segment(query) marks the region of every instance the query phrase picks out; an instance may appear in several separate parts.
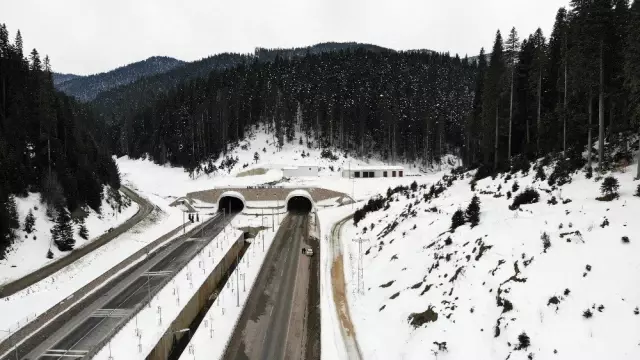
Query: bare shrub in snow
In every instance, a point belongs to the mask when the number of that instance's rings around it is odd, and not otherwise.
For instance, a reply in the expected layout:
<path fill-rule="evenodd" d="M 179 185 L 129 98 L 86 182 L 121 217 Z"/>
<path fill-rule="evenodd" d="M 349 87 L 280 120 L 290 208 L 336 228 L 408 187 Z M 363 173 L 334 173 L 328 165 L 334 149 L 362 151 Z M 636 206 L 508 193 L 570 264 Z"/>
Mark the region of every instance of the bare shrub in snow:
<path fill-rule="evenodd" d="M 550 236 L 545 232 L 544 231 L 541 237 L 541 238 L 543 245 L 543 251 L 545 254 L 550 247 L 551 247 Z"/>
<path fill-rule="evenodd" d="M 437 321 L 438 317 L 438 313 L 434 312 L 432 306 L 429 306 L 428 309 L 423 312 L 419 313 L 411 313 L 408 318 L 408 320 L 413 327 L 416 328 L 420 327 L 424 324 Z"/>

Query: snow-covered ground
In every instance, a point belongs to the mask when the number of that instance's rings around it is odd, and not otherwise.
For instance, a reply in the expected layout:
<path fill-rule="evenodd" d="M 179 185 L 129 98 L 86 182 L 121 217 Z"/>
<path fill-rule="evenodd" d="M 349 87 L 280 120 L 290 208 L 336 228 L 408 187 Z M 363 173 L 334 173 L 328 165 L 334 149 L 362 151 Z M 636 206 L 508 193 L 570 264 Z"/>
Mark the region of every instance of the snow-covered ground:
<path fill-rule="evenodd" d="M 336 306 L 333 295 L 331 269 L 333 261 L 333 255 L 330 246 L 330 239 L 332 227 L 341 220 L 355 211 L 354 207 L 360 207 L 363 203 L 358 203 L 353 206 L 349 205 L 338 208 L 325 209 L 318 211 L 320 225 L 322 249 L 320 253 L 321 270 L 320 281 L 321 335 L 322 359 L 344 360 L 348 360 L 348 354 L 340 328 L 341 324 L 338 318 Z"/>
<path fill-rule="evenodd" d="M 135 180 L 144 177 L 140 174 L 148 169 L 128 169 L 124 172 L 121 167 L 122 182 L 142 196 L 146 198 L 157 207 L 151 215 L 135 226 L 129 231 L 119 236 L 103 246 L 41 281 L 11 296 L 5 298 L 0 303 L 0 334 L 0 340 L 4 339 L 11 332 L 15 331 L 59 302 L 65 299 L 75 292 L 143 247 L 179 226 L 183 223 L 183 213 L 175 207 L 169 206 L 170 201 L 155 194 L 155 189 L 152 182 L 139 184 Z M 36 216 L 36 227 L 40 226 L 39 222 L 45 217 Z M 120 213 L 117 219 L 122 222 L 127 220 Z M 201 214 L 201 220 L 206 219 L 206 215 Z M 91 228 L 89 228 L 89 235 L 93 237 Z M 108 212 L 107 208 L 103 207 L 103 212 Z M 43 250 L 43 259 L 47 250 Z M 88 228 L 91 222 L 87 220 Z M 187 229 L 196 225 L 192 224 Z M 172 239 L 180 235 L 175 235 Z"/>
<path fill-rule="evenodd" d="M 40 195 L 36 193 L 30 193 L 28 197 L 22 198 L 17 197 L 16 201 L 21 227 L 17 232 L 17 239 L 4 259 L 0 260 L 0 284 L 19 278 L 42 267 L 59 258 L 66 256 L 70 252 L 62 252 L 52 243 L 50 231 L 55 223 L 46 216 L 46 207 L 40 201 Z M 103 234 L 110 228 L 116 227 L 135 215 L 138 210 L 138 204 L 134 202 L 120 212 L 111 207 L 105 196 L 101 208 L 100 214 L 87 207 L 87 216 L 84 221 L 89 234 L 88 240 L 83 239 L 78 235 L 79 224 L 72 224 L 76 244 L 75 248 L 81 247 Z M 27 234 L 24 230 L 25 219 L 30 210 L 36 219 L 32 234 Z M 50 248 L 53 253 L 53 259 L 48 259 L 47 254 Z M 121 197 L 127 197 L 122 192 Z"/>
<path fill-rule="evenodd" d="M 227 155 L 239 160 L 230 172 L 226 169 L 208 175 L 201 173 L 192 179 L 182 168 L 156 165 L 150 160 L 122 158 L 117 160 L 121 173 L 126 175 L 127 179 L 143 189 L 151 189 L 150 194 L 169 203 L 189 192 L 225 187 L 243 187 L 278 182 L 278 186 L 291 187 L 320 187 L 355 195 L 356 198 L 367 198 L 394 186 L 407 184 L 420 177 L 362 179 L 350 180 L 342 177 L 341 170 L 350 166 L 387 164 L 378 159 L 362 160 L 336 152 L 337 160 L 322 158 L 320 149 L 310 149 L 305 145 L 300 145 L 297 141 L 291 144 L 285 144 L 280 150 L 274 145 L 272 135 L 260 129 L 241 143 Z M 299 164 L 313 164 L 321 167 L 318 177 L 304 177 L 284 179 L 280 168 Z M 236 177 L 238 174 L 254 169 L 266 169 L 267 173 L 260 175 Z M 419 174 L 419 168 L 414 164 L 392 164 L 405 166 L 407 174 Z M 220 157 L 214 164 L 218 168 L 224 157 Z M 448 156 L 446 161 L 456 164 L 454 158 Z M 259 154 L 259 161 L 254 161 L 254 153 Z"/>
<path fill-rule="evenodd" d="M 156 345 L 183 307 L 197 291 L 237 239 L 241 236 L 242 232 L 229 226 L 217 236 L 192 259 L 187 266 L 180 270 L 169 283 L 167 283 L 153 299 L 148 306 L 144 306 L 110 341 L 110 346 L 105 346 L 95 355 L 93 359 L 138 359 L 145 358 Z"/>
<path fill-rule="evenodd" d="M 355 227 L 351 220 L 342 233 L 349 306 L 364 359 L 640 359 L 640 223 L 636 220 L 640 212 L 640 198 L 632 196 L 639 183 L 633 179 L 637 165 L 632 165 L 623 173 L 612 173 L 620 182 L 620 198 L 611 202 L 596 201 L 602 181 L 587 180 L 583 173 L 574 174 L 572 182 L 553 191 L 546 181 L 534 181 L 534 171 L 478 181 L 475 192 L 481 200 L 480 224 L 472 229 L 468 223 L 449 233 L 453 213 L 460 208 L 465 209 L 473 196 L 469 176 L 457 180 L 436 198 L 426 202 L 424 197 L 433 182 L 419 177 L 417 183 L 426 187 L 393 195 L 388 208 L 367 214 Z M 323 295 L 322 330 L 323 359 L 339 359 L 345 351 L 335 339 L 336 320 L 331 305 Z M 513 198 L 507 200 L 507 190 L 517 194 L 528 186 L 537 189 L 540 195 L 539 203 L 521 206 L 521 210 L 509 210 Z M 330 223 L 341 219 L 347 211 L 342 208 L 320 211 L 323 234 L 327 236 Z M 358 245 L 350 240 L 359 237 L 369 239 L 363 246 L 363 293 L 358 292 Z M 327 293 L 327 263 L 323 261 L 323 294 Z M 545 253 L 542 237 L 546 232 L 551 244 Z M 583 315 L 587 309 L 593 315 L 589 319 Z M 557 205 L 548 204 L 554 195 Z M 513 192 L 515 180 L 520 188 Z M 414 328 L 411 319 L 419 319 Z M 546 176 L 552 169 L 545 167 Z"/>

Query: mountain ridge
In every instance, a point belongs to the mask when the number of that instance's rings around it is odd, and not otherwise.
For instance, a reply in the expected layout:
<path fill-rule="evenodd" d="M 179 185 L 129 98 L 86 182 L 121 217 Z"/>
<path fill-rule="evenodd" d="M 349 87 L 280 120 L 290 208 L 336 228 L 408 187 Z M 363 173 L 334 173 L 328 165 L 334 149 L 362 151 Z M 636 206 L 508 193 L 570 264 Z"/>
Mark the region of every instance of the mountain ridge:
<path fill-rule="evenodd" d="M 99 94 L 107 90 L 131 83 L 143 77 L 165 72 L 185 64 L 185 62 L 171 57 L 161 56 L 153 56 L 141 61 L 128 64 L 106 72 L 84 76 L 72 74 L 53 74 L 54 84 L 58 90 L 81 101 L 86 102 L 93 100 Z"/>

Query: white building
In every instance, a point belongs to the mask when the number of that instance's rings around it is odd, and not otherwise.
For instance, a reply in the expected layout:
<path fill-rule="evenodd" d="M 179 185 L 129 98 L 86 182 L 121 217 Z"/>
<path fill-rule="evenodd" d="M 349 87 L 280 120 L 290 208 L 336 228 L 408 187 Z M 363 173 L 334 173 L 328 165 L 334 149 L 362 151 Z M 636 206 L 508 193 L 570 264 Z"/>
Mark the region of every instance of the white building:
<path fill-rule="evenodd" d="M 319 173 L 319 166 L 315 165 L 301 165 L 299 166 L 288 166 L 282 168 L 284 178 L 298 177 L 311 176 L 317 177 Z"/>
<path fill-rule="evenodd" d="M 404 177 L 404 168 L 400 166 L 391 166 L 379 165 L 377 166 L 354 166 L 345 168 L 342 172 L 342 176 L 346 178 L 370 178 L 393 177 Z"/>

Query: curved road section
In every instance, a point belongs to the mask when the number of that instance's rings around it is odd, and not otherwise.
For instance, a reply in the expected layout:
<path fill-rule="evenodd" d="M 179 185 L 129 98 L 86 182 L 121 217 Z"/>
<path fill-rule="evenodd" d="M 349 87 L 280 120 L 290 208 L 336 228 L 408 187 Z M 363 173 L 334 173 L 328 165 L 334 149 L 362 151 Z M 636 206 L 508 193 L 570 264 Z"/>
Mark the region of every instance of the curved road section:
<path fill-rule="evenodd" d="M 150 203 L 125 186 L 121 186 L 121 191 L 139 205 L 138 212 L 125 222 L 108 233 L 102 235 L 85 245 L 73 251 L 65 257 L 60 258 L 25 276 L 0 286 L 0 298 L 10 296 L 34 284 L 51 275 L 74 262 L 89 253 L 99 248 L 130 229 L 142 220 L 153 211 L 154 206 Z"/>
<path fill-rule="evenodd" d="M 310 325 L 320 321 L 314 317 L 320 316 L 308 304 L 317 304 L 318 296 L 317 287 L 319 271 L 311 270 L 318 268 L 313 264 L 319 261 L 319 246 L 314 239 L 309 238 L 309 213 L 290 213 L 284 220 L 268 253 L 262 270 L 259 275 L 225 352 L 224 359 L 278 360 L 283 359 L 320 359 L 319 333 L 310 334 L 306 330 L 314 328 Z M 312 247 L 315 256 L 309 257 L 302 254 L 302 247 Z"/>
<path fill-rule="evenodd" d="M 338 317 L 341 325 L 340 330 L 349 359 L 353 359 L 358 360 L 362 359 L 362 353 L 356 338 L 355 329 L 351 317 L 347 300 L 346 280 L 345 280 L 343 256 L 340 235 L 344 224 L 352 219 L 354 215 L 349 215 L 334 225 L 331 232 L 331 245 L 329 249 L 331 253 L 329 257 L 332 259 L 331 274 L 333 297 L 335 304 Z"/>

